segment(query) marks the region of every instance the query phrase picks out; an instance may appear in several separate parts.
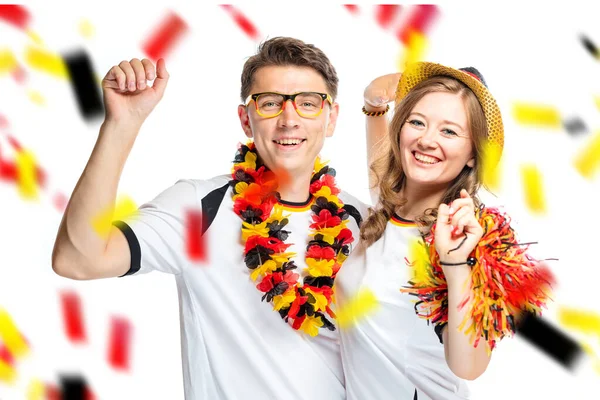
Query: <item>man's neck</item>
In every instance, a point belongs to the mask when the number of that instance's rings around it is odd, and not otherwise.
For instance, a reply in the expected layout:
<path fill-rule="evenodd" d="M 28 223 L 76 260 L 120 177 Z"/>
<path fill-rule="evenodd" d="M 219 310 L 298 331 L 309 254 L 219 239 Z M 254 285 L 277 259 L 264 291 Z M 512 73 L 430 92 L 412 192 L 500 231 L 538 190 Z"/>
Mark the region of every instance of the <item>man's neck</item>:
<path fill-rule="evenodd" d="M 309 197 L 310 180 L 312 175 L 312 171 L 308 172 L 302 173 L 290 173 L 286 176 L 278 176 L 279 180 L 279 184 L 278 191 L 282 200 L 289 202 L 300 203 L 306 202 Z"/>
<path fill-rule="evenodd" d="M 407 200 L 405 205 L 401 209 L 397 211 L 400 216 L 408 220 L 414 220 L 418 217 L 423 214 L 426 209 L 431 208 L 437 209 L 439 206 L 444 193 L 445 188 L 432 188 L 416 187 L 412 186 L 407 183 L 402 190 L 400 194 Z"/>

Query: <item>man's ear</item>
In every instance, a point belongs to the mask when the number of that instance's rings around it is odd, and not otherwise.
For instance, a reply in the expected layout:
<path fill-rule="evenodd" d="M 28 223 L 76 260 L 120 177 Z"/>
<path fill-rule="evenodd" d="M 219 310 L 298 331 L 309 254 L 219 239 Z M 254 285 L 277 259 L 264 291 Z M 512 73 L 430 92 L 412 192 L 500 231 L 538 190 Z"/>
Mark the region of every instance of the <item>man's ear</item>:
<path fill-rule="evenodd" d="M 253 137 L 252 128 L 251 128 L 249 115 L 247 109 L 247 107 L 243 105 L 239 105 L 238 108 L 238 118 L 239 116 L 241 126 L 245 134 L 248 138 L 252 138 Z"/>
<path fill-rule="evenodd" d="M 339 104 L 335 102 L 331 105 L 329 113 L 329 122 L 326 133 L 326 137 L 332 137 L 336 126 L 339 110 Z"/>

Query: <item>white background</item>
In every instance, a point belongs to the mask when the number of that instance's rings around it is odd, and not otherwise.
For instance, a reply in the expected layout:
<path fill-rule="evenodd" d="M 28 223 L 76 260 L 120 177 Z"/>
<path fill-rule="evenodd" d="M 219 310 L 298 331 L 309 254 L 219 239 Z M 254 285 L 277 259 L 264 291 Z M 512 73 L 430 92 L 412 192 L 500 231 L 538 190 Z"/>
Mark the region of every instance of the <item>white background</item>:
<path fill-rule="evenodd" d="M 69 281 L 53 274 L 49 259 L 61 216 L 48 197 L 58 191 L 70 195 L 93 147 L 101 121 L 87 123 L 80 117 L 68 82 L 30 68 L 24 61 L 24 48 L 33 42 L 23 32 L 0 22 L 0 48 L 11 48 L 27 70 L 27 83 L 18 85 L 10 76 L 0 76 L 0 112 L 11 122 L 9 131 L 34 153 L 49 175 L 49 187 L 37 202 L 22 200 L 14 185 L 0 182 L 0 306 L 8 310 L 33 347 L 29 356 L 18 363 L 19 380 L 13 387 L 0 383 L 0 399 L 21 399 L 32 378 L 57 383 L 58 373 L 82 372 L 100 399 L 183 399 L 177 297 L 173 278 L 160 274 L 87 282 Z M 600 96 L 600 64 L 579 43 L 578 35 L 583 32 L 600 45 L 600 27 L 593 5 L 515 5 L 499 2 L 493 5 L 443 3 L 439 19 L 430 33 L 426 59 L 457 67 L 473 65 L 482 71 L 503 112 L 506 134 L 503 189 L 492 202 L 505 205 L 517 222 L 522 241 L 539 241 L 533 252 L 540 257 L 559 257 L 560 262 L 552 264 L 559 283 L 546 318 L 558 324 L 556 309 L 560 305 L 599 311 L 597 288 L 600 276 L 597 246 L 599 179 L 585 180 L 572 167 L 573 158 L 592 133 L 573 138 L 563 130 L 525 128 L 516 124 L 511 115 L 514 100 L 556 105 L 564 117 L 581 116 L 593 133 L 600 127 L 594 96 Z M 235 111 L 239 101 L 240 75 L 245 58 L 253 54 L 258 43 L 246 37 L 224 10 L 215 5 L 180 4 L 176 6 L 97 2 L 92 5 L 61 6 L 54 3 L 31 6 L 32 27 L 50 51 L 61 52 L 83 47 L 90 53 L 99 78 L 122 59 L 142 58 L 141 44 L 168 10 L 177 11 L 189 25 L 189 32 L 166 59 L 171 78 L 165 97 L 145 124 L 124 170 L 119 191 L 142 204 L 181 178 L 207 178 L 229 171 L 237 142 L 245 140 Z M 393 34 L 376 25 L 372 6 L 363 6 L 355 17 L 342 6 L 323 2 L 274 2 L 270 4 L 245 4 L 238 7 L 257 25 L 262 37 L 293 36 L 317 45 L 328 55 L 339 73 L 340 118 L 334 138 L 328 139 L 322 154 L 337 169 L 339 185 L 368 203 L 362 94 L 365 86 L 377 76 L 396 71 L 403 47 Z M 503 341 L 485 374 L 471 385 L 474 399 L 590 399 L 598 397 L 600 376 L 585 364 L 572 374 L 518 338 Z M 129 373 L 114 372 L 105 361 L 110 315 L 129 317 L 134 327 L 131 366 Z M 68 342 L 63 331 L 58 294 L 61 289 L 75 289 L 83 299 L 88 343 L 75 346 Z M 536 164 L 543 171 L 548 214 L 531 216 L 523 204 L 519 167 L 524 161 Z M 80 35 L 78 25 L 85 18 L 96 28 L 91 40 Z M 27 89 L 39 91 L 47 102 L 41 107 L 28 100 Z M 599 348 L 598 336 L 572 335 Z M 1 133 L 0 143 L 4 156 L 13 157 Z M 412 10 L 405 5 L 401 13 L 405 18 Z"/>

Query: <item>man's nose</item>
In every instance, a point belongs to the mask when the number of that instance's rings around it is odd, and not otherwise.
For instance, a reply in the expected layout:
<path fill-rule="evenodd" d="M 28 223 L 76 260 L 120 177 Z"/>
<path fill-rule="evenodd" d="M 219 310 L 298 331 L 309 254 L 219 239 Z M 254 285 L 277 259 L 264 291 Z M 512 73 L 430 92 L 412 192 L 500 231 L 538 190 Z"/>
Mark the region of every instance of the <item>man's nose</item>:
<path fill-rule="evenodd" d="M 279 126 L 283 128 L 294 128 L 299 126 L 299 119 L 300 117 L 297 112 L 294 105 L 293 101 L 290 99 L 283 104 L 283 110 L 279 117 Z"/>

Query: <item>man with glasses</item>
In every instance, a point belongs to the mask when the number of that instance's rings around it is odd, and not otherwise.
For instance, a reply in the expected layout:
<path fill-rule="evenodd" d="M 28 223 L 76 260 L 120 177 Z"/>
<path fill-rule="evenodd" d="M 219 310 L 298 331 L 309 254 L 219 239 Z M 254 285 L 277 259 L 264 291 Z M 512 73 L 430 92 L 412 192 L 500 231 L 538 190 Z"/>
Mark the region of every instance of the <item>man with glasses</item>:
<path fill-rule="evenodd" d="M 336 101 L 338 79 L 334 68 L 320 49 L 291 38 L 272 38 L 261 45 L 257 53 L 245 62 L 241 79 L 241 97 L 244 103 L 237 108 L 241 127 L 250 141 L 237 150 L 232 173 L 207 180 L 181 180 L 139 209 L 135 217 L 105 225 L 110 235 L 98 236 L 89 222 L 108 204 L 114 204 L 120 174 L 141 125 L 163 95 L 169 77 L 163 59 L 155 67 L 149 60 L 124 61 L 110 70 L 103 81 L 106 116 L 92 155 L 73 193 L 59 229 L 52 258 L 54 272 L 62 276 L 79 280 L 142 274 L 154 270 L 174 274 L 179 292 L 183 353 L 184 390 L 186 399 L 341 399 L 345 396 L 333 299 L 334 277 L 358 239 L 364 205 L 335 186 L 334 171 L 317 158 L 326 137 L 333 135 L 339 107 Z M 189 244 L 190 212 L 201 211 L 201 232 L 209 258 L 203 267 L 195 267 L 186 249 Z M 145 81 L 154 79 L 154 85 L 148 87 Z"/>

